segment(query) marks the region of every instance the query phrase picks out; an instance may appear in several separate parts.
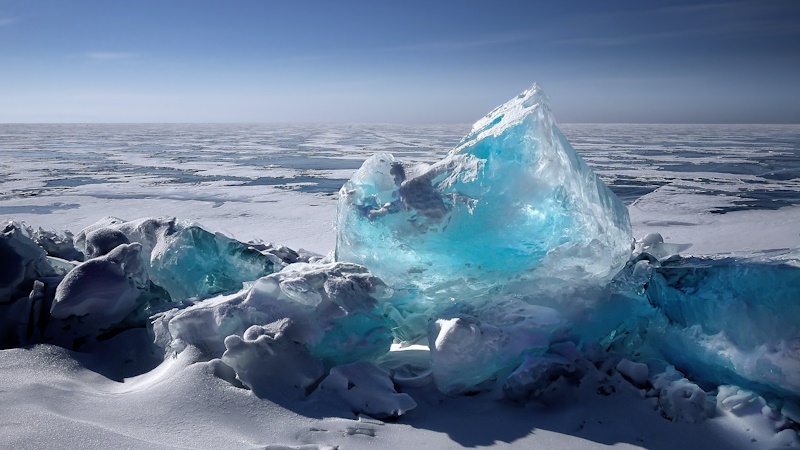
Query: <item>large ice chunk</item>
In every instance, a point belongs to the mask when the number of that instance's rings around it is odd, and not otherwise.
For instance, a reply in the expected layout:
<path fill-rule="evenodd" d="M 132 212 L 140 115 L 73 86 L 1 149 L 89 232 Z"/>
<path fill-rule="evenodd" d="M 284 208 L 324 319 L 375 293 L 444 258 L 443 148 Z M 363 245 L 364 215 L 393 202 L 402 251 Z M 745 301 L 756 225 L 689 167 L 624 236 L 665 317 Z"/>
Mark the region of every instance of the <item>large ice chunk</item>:
<path fill-rule="evenodd" d="M 770 390 L 782 394 L 800 395 L 800 271 L 796 261 L 765 261 L 721 259 L 685 258 L 664 262 L 654 272 L 647 289 L 648 300 L 666 320 L 651 320 L 650 340 L 677 366 L 694 378 L 716 384 L 733 383 L 763 391 Z"/>
<path fill-rule="evenodd" d="M 474 125 L 472 132 L 440 162 L 427 167 L 408 167 L 387 153 L 372 156 L 341 189 L 338 210 L 336 260 L 361 263 L 392 287 L 406 287 L 410 283 L 424 290 L 466 282 L 471 288 L 481 289 L 517 279 L 547 279 L 578 283 L 603 284 L 624 266 L 630 253 L 632 238 L 627 209 L 579 157 L 554 122 L 541 89 L 535 86 L 493 111 Z"/>

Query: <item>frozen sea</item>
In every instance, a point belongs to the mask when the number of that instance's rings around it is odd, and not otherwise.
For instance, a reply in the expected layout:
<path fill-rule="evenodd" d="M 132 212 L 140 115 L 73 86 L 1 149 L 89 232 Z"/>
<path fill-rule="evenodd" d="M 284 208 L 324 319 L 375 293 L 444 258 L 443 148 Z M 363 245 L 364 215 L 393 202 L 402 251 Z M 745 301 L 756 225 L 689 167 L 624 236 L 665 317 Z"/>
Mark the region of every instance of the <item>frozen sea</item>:
<path fill-rule="evenodd" d="M 325 253 L 334 245 L 333 225 L 337 191 L 367 156 L 383 150 L 410 162 L 429 163 L 439 159 L 470 130 L 467 124 L 433 125 L 356 124 L 326 125 L 207 124 L 0 124 L 0 218 L 18 220 L 47 229 L 67 228 L 75 232 L 109 214 L 128 220 L 140 217 L 169 215 L 196 221 L 210 229 L 226 232 L 241 240 L 263 240 Z M 574 147 L 630 209 L 636 236 L 657 230 L 669 240 L 693 244 L 693 253 L 746 253 L 800 246 L 797 222 L 800 199 L 800 125 L 678 125 L 568 124 L 560 126 Z M 771 224 L 769 236 L 753 236 L 752 223 Z"/>
<path fill-rule="evenodd" d="M 222 379 L 215 366 L 188 351 L 136 377 L 114 376 L 132 355 L 101 346 L 96 354 L 83 354 L 47 345 L 0 350 L 0 448 L 238 448 L 302 449 L 435 448 L 536 448 L 761 449 L 800 445 L 796 428 L 780 429 L 756 400 L 735 411 L 722 410 L 700 424 L 667 421 L 643 391 L 626 382 L 614 395 L 601 395 L 594 383 L 580 385 L 579 400 L 560 407 L 520 406 L 487 394 L 447 398 L 428 386 L 408 387 L 419 403 L 413 414 L 385 423 L 335 407 L 318 410 L 303 402 L 285 404 L 258 397 Z M 195 221 L 212 231 L 220 231 L 244 241 L 261 240 L 325 254 L 334 247 L 337 191 L 370 154 L 389 151 L 404 160 L 423 164 L 438 160 L 469 131 L 469 125 L 321 125 L 175 124 L 105 125 L 83 124 L 36 125 L 0 124 L 0 219 L 21 221 L 48 229 L 78 231 L 108 215 L 130 220 L 144 217 L 171 216 Z M 750 256 L 781 254 L 800 250 L 800 125 L 674 125 L 568 124 L 560 126 L 574 147 L 629 208 L 636 237 L 659 231 L 668 242 L 686 244 L 686 254 Z"/>

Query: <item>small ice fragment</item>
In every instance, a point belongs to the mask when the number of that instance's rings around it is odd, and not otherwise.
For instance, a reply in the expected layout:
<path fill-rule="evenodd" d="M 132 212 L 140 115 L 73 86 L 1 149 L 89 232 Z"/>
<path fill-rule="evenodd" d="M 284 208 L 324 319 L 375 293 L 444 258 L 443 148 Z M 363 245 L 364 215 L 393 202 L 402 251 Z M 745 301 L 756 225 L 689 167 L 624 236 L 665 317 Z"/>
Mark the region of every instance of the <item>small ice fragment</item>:
<path fill-rule="evenodd" d="M 362 414 L 358 414 L 358 422 L 374 425 L 384 425 L 384 422 L 380 420 L 371 417 L 365 414 L 361 413 Z"/>
<path fill-rule="evenodd" d="M 743 409 L 752 402 L 759 398 L 757 394 L 751 391 L 741 389 L 736 386 L 729 386 L 725 385 L 718 387 L 717 404 L 724 409 L 730 411 L 737 411 Z"/>
<path fill-rule="evenodd" d="M 567 359 L 559 355 L 545 354 L 540 356 L 527 356 L 520 366 L 509 375 L 503 386 L 504 393 L 509 399 L 520 400 L 535 396 L 560 376 L 569 374 L 575 371 L 575 365 Z"/>
<path fill-rule="evenodd" d="M 637 386 L 641 387 L 645 385 L 647 382 L 649 372 L 646 364 L 633 362 L 627 359 L 623 359 L 616 365 L 616 370 L 620 372 L 624 376 L 631 381 Z"/>
<path fill-rule="evenodd" d="M 317 396 L 331 393 L 339 397 L 347 403 L 354 412 L 366 414 L 376 418 L 397 417 L 416 407 L 416 402 L 406 393 L 397 393 L 388 373 L 370 363 L 362 361 L 332 368 L 329 375 L 320 383 Z"/>
<path fill-rule="evenodd" d="M 127 244 L 131 241 L 121 231 L 109 228 L 101 228 L 86 234 L 85 243 L 86 248 L 85 253 L 87 258 L 92 258 L 106 254 L 121 244 Z"/>
<path fill-rule="evenodd" d="M 790 428 L 779 431 L 775 434 L 771 440 L 772 445 L 771 448 L 796 448 L 800 447 L 800 437 L 798 434 L 798 432 Z"/>
<path fill-rule="evenodd" d="M 776 410 L 768 405 L 764 405 L 761 410 L 761 414 L 773 421 L 779 421 L 785 417 Z"/>
<path fill-rule="evenodd" d="M 659 405 L 665 417 L 673 421 L 680 421 L 692 423 L 700 422 L 706 418 L 706 403 L 707 395 L 700 387 L 686 379 L 677 371 L 673 367 L 669 367 L 666 371 L 653 377 L 653 387 L 659 391 Z"/>
<path fill-rule="evenodd" d="M 656 244 L 663 243 L 664 240 L 661 234 L 657 233 L 650 233 L 642 238 L 641 243 L 645 248 L 651 247 Z"/>

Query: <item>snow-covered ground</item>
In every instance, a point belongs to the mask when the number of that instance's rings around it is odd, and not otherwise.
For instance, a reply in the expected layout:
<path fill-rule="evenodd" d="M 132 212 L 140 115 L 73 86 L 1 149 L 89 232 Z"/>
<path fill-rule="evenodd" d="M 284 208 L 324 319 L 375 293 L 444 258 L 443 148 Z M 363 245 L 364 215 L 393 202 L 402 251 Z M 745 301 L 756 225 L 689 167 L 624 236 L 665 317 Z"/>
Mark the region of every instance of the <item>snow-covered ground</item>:
<path fill-rule="evenodd" d="M 4 448 L 445 448 L 474 447 L 521 448 L 697 448 L 766 449 L 800 445 L 796 428 L 787 427 L 784 417 L 755 400 L 729 410 L 720 400 L 707 419 L 697 423 L 667 420 L 653 395 L 616 371 L 585 376 L 584 381 L 544 400 L 523 404 L 507 400 L 496 389 L 469 396 L 443 396 L 431 383 L 401 388 L 418 406 L 399 418 L 383 421 L 356 415 L 347 405 L 316 398 L 289 400 L 261 398 L 219 375 L 219 367 L 188 350 L 156 367 L 159 350 L 143 345 L 137 354 L 119 354 L 118 342 L 144 342 L 149 338 L 134 330 L 117 336 L 108 345 L 83 354 L 47 345 L 0 350 L 0 442 Z M 108 215 L 129 219 L 170 215 L 195 221 L 210 231 L 219 231 L 243 241 L 260 240 L 327 254 L 335 245 L 336 191 L 370 153 L 389 150 L 411 161 L 431 162 L 455 145 L 469 127 L 334 126 L 298 127 L 238 126 L 36 126 L 0 125 L 0 217 L 47 229 L 78 231 Z M 629 207 L 635 237 L 658 231 L 670 243 L 689 244 L 685 254 L 755 256 L 800 249 L 800 127 L 583 126 L 562 127 L 577 149 Z M 413 346 L 403 357 L 424 359 L 426 351 Z"/>

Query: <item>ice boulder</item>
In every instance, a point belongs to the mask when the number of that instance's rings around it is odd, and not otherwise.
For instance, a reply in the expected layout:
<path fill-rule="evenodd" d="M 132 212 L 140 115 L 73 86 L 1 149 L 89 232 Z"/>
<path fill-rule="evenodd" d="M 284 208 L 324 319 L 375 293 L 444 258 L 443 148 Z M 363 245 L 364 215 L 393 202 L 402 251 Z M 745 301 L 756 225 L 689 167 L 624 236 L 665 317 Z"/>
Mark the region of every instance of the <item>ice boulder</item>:
<path fill-rule="evenodd" d="M 659 396 L 659 403 L 663 416 L 673 421 L 679 421 L 691 423 L 696 423 L 704 420 L 707 416 L 706 393 L 697 385 L 684 378 L 682 374 L 670 366 L 663 372 L 654 376 L 652 383 Z"/>
<path fill-rule="evenodd" d="M 195 225 L 180 227 L 176 232 L 159 243 L 150 256 L 152 275 L 156 283 L 165 288 L 173 298 L 204 297 L 240 289 L 244 281 L 251 281 L 273 272 L 275 267 L 275 260 L 268 255 L 263 254 L 248 245 L 218 233 L 211 233 Z"/>
<path fill-rule="evenodd" d="M 392 342 L 392 334 L 379 310 L 377 297 L 385 297 L 383 284 L 362 266 L 349 263 L 312 264 L 296 263 L 277 273 L 258 279 L 248 288 L 236 293 L 209 298 L 184 309 L 175 308 L 160 315 L 153 321 L 157 343 L 169 352 L 180 352 L 188 346 L 196 347 L 210 357 L 220 357 L 226 352 L 231 359 L 234 354 L 254 354 L 265 348 L 274 353 L 283 352 L 288 339 L 306 348 L 311 355 L 331 366 L 362 360 L 374 360 L 387 352 Z M 273 330 L 252 327 L 273 324 Z M 274 328 L 285 320 L 292 326 Z M 248 365 L 240 360 L 240 365 L 244 367 Z M 234 335 L 243 339 L 232 339 Z"/>
<path fill-rule="evenodd" d="M 305 395 L 307 389 L 323 376 L 324 370 L 322 362 L 312 357 L 304 346 L 293 339 L 291 334 L 292 322 L 285 318 L 264 326 L 254 325 L 247 329 L 242 337 L 235 335 L 228 336 L 224 342 L 226 350 L 221 359 L 235 370 L 238 379 L 252 390 L 259 397 L 282 395 L 300 397 Z"/>
<path fill-rule="evenodd" d="M 338 206 L 336 260 L 361 263 L 392 287 L 413 287 L 431 292 L 461 284 L 480 290 L 518 279 L 539 280 L 587 284 L 605 284 L 626 264 L 633 242 L 627 209 L 576 153 L 554 122 L 545 97 L 537 84 L 493 111 L 474 125 L 472 131 L 442 160 L 430 166 L 409 167 L 389 154 L 377 154 L 368 159 L 341 190 Z"/>
<path fill-rule="evenodd" d="M 121 244 L 106 255 L 88 260 L 69 272 L 57 287 L 54 300 L 51 307 L 51 315 L 56 318 L 64 319 L 70 316 L 84 316 L 98 326 L 109 324 L 118 323 L 137 307 L 141 288 L 145 286 L 147 279 L 140 262 L 139 253 L 141 248 L 140 244 Z"/>
<path fill-rule="evenodd" d="M 192 298 L 204 298 L 223 293 L 239 291 L 245 282 L 251 281 L 279 270 L 282 264 L 280 259 L 268 251 L 260 251 L 253 246 L 236 240 L 219 233 L 212 233 L 193 223 L 178 221 L 174 218 L 146 218 L 128 222 L 112 217 L 108 217 L 81 231 L 75 238 L 76 246 L 91 257 L 104 255 L 118 245 L 135 242 L 141 245 L 141 254 L 147 274 L 154 284 L 165 289 L 173 300 L 184 300 Z"/>
<path fill-rule="evenodd" d="M 86 241 L 86 248 L 85 253 L 87 257 L 91 258 L 104 255 L 121 244 L 130 244 L 129 239 L 121 231 L 110 228 L 101 228 L 86 234 L 85 243 Z"/>
<path fill-rule="evenodd" d="M 56 276 L 56 272 L 48 262 L 45 252 L 28 235 L 25 229 L 18 224 L 11 222 L 6 222 L 0 232 L 0 304 L 8 303 L 27 295 L 30 291 L 35 280 Z"/>

